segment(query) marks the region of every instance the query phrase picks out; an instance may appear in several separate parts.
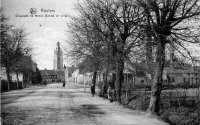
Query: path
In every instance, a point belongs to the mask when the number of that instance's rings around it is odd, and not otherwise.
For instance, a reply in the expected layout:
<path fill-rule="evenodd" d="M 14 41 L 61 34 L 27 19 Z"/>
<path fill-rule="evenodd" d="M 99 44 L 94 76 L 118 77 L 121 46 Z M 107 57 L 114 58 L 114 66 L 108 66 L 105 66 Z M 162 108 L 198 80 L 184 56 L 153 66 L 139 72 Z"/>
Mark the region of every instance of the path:
<path fill-rule="evenodd" d="M 84 93 L 83 89 L 78 89 L 71 85 L 66 84 L 66 88 L 62 87 L 62 84 L 54 83 L 55 84 L 50 84 L 45 87 L 39 87 L 27 88 L 25 89 L 2 93 L 2 103 L 1 101 L 2 107 L 1 106 L 2 113 L 3 125 L 31 125 L 29 124 L 40 125 L 165 125 L 167 124 L 155 118 L 148 116 L 140 111 L 131 110 L 115 103 L 111 103 L 107 100 L 97 96 L 93 97 L 88 93 Z"/>

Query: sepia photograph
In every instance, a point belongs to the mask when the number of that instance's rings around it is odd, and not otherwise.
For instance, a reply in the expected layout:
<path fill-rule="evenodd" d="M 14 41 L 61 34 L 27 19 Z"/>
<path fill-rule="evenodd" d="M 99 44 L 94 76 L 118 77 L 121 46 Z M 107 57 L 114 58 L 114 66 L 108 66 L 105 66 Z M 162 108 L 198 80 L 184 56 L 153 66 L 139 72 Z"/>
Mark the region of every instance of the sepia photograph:
<path fill-rule="evenodd" d="M 200 125 L 200 0 L 1 0 L 0 5 L 1 16 L 0 65 L 1 110 L 0 121 L 2 125 Z"/>

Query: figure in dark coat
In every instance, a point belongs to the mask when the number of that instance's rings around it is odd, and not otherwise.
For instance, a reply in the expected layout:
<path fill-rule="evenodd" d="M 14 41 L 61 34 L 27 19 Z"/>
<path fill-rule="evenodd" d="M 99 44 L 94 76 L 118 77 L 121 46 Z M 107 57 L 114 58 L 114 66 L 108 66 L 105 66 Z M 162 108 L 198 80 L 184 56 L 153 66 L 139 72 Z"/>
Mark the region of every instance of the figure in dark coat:
<path fill-rule="evenodd" d="M 93 97 L 95 93 L 95 87 L 92 83 L 91 89 L 91 93 Z"/>
<path fill-rule="evenodd" d="M 65 87 L 65 80 L 63 83 L 63 87 Z"/>

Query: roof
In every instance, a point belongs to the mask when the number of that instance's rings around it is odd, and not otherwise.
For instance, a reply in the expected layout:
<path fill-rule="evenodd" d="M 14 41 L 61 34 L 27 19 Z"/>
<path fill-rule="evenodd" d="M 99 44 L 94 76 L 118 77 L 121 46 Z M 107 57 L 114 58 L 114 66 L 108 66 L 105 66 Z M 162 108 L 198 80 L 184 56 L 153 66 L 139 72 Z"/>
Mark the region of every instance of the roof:
<path fill-rule="evenodd" d="M 62 76 L 64 76 L 64 71 L 54 71 L 57 75 Z"/>
<path fill-rule="evenodd" d="M 46 71 L 44 70 L 40 70 L 40 74 L 43 75 L 48 75 Z"/>
<path fill-rule="evenodd" d="M 64 76 L 64 71 L 60 71 L 52 70 L 48 70 L 44 69 L 46 70 L 40 70 L 41 75 L 55 75 Z"/>
<path fill-rule="evenodd" d="M 198 71 L 194 71 L 192 68 L 186 69 L 188 68 L 182 69 L 184 68 L 180 69 L 168 68 L 163 69 L 168 73 L 177 73 L 175 74 L 179 73 L 183 74 L 181 73 L 198 73 Z"/>

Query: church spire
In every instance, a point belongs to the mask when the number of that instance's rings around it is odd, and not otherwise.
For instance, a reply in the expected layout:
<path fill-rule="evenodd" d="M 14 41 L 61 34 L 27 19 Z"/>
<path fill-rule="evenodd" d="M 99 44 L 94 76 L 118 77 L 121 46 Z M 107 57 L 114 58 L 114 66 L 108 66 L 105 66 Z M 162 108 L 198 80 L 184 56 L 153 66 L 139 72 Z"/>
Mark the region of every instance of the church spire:
<path fill-rule="evenodd" d="M 56 48 L 54 52 L 54 70 L 63 70 L 63 55 L 62 51 L 60 47 L 60 43 L 58 41 L 57 44 Z"/>
<path fill-rule="evenodd" d="M 60 49 L 60 42 L 57 42 L 57 46 L 56 49 L 59 53 Z"/>

